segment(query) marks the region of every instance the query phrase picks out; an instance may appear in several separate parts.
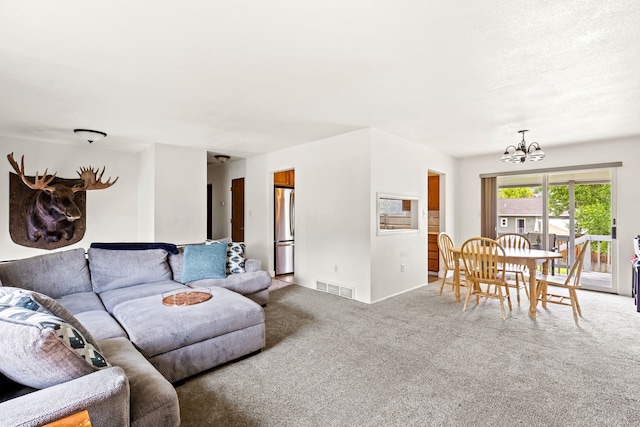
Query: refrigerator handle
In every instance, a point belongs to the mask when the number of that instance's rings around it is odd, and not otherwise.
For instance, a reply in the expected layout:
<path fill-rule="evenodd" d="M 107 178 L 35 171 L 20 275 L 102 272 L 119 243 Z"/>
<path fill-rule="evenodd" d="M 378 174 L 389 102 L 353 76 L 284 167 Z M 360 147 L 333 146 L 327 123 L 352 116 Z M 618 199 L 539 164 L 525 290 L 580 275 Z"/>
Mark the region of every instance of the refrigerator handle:
<path fill-rule="evenodd" d="M 295 231 L 295 220 L 294 193 L 295 192 L 291 191 L 290 196 L 289 211 L 290 209 L 289 216 L 290 224 L 289 224 L 291 236 L 294 237 Z"/>

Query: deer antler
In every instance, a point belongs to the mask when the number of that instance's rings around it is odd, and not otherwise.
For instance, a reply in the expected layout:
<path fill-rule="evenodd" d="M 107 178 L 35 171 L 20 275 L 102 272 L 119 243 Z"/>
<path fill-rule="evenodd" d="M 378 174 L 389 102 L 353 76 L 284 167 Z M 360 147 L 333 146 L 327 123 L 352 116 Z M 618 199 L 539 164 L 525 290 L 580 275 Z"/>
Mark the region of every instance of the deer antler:
<path fill-rule="evenodd" d="M 34 178 L 34 182 L 32 183 L 27 179 L 24 173 L 24 155 L 22 156 L 21 161 L 21 166 L 19 167 L 13 156 L 13 152 L 7 155 L 7 157 L 9 162 L 15 171 L 21 178 L 24 184 L 30 188 L 34 190 L 46 190 L 51 191 L 55 189 L 49 185 L 56 175 L 55 173 L 47 178 L 47 168 L 44 173 L 40 178 L 37 171 Z"/>
<path fill-rule="evenodd" d="M 77 172 L 83 182 L 83 185 L 73 186 L 73 192 L 104 189 L 108 188 L 117 182 L 118 176 L 112 183 L 110 176 L 106 183 L 101 182 L 102 177 L 106 167 L 103 167 L 102 171 L 98 174 L 99 169 L 93 169 L 91 166 L 87 168 L 83 167 Z"/>

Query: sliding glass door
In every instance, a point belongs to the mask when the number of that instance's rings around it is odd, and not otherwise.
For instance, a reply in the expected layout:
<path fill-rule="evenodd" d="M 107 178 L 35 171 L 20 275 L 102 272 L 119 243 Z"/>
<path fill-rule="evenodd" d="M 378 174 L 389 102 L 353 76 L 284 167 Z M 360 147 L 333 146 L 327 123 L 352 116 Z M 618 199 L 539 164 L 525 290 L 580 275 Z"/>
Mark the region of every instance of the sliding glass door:
<path fill-rule="evenodd" d="M 612 243 L 611 228 L 613 215 L 612 192 L 612 171 L 608 168 L 590 170 L 527 175 L 513 175 L 497 178 L 498 191 L 497 208 L 497 233 L 514 232 L 527 235 L 533 247 L 559 251 L 564 256 L 553 263 L 552 274 L 559 276 L 566 275 L 575 261 L 576 245 L 583 243 L 588 244 L 590 249 L 585 258 L 581 283 L 584 288 L 612 292 L 614 247 Z"/>
<path fill-rule="evenodd" d="M 549 198 L 548 208 L 550 231 L 556 232 L 557 239 L 556 246 L 563 255 L 562 260 L 556 263 L 556 274 L 565 274 L 574 262 L 577 253 L 576 246 L 584 243 L 590 246 L 584 261 L 581 283 L 584 288 L 611 291 L 613 280 L 613 249 L 611 231 L 612 218 L 611 187 L 611 171 L 607 169 L 593 171 L 576 172 L 569 174 L 550 174 L 548 190 Z"/>

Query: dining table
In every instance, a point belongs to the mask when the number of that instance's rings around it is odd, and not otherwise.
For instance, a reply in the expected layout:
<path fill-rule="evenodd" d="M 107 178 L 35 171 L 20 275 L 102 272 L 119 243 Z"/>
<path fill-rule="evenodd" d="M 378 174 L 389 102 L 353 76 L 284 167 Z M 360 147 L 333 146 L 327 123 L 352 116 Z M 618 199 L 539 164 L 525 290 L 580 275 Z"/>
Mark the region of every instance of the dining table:
<path fill-rule="evenodd" d="M 536 319 L 537 301 L 537 287 L 536 272 L 538 263 L 542 261 L 542 274 L 548 274 L 548 268 L 549 260 L 554 259 L 562 258 L 562 254 L 558 252 L 536 249 L 525 249 L 504 247 L 506 263 L 522 265 L 527 266 L 529 273 L 529 299 L 530 301 L 529 314 L 532 319 Z M 454 285 L 456 302 L 460 302 L 460 269 L 454 269 Z M 462 246 L 454 246 L 451 250 L 456 257 L 459 263 L 462 258 Z"/>

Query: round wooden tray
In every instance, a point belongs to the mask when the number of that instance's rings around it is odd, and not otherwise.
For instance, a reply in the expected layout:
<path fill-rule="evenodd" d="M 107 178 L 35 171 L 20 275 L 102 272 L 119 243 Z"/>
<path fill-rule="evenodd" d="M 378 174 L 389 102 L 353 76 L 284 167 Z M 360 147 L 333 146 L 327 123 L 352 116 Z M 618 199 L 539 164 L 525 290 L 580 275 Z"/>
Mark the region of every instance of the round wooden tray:
<path fill-rule="evenodd" d="M 204 302 L 212 298 L 212 296 L 210 291 L 206 289 L 186 290 L 170 291 L 163 294 L 162 303 L 168 306 L 188 306 Z"/>

